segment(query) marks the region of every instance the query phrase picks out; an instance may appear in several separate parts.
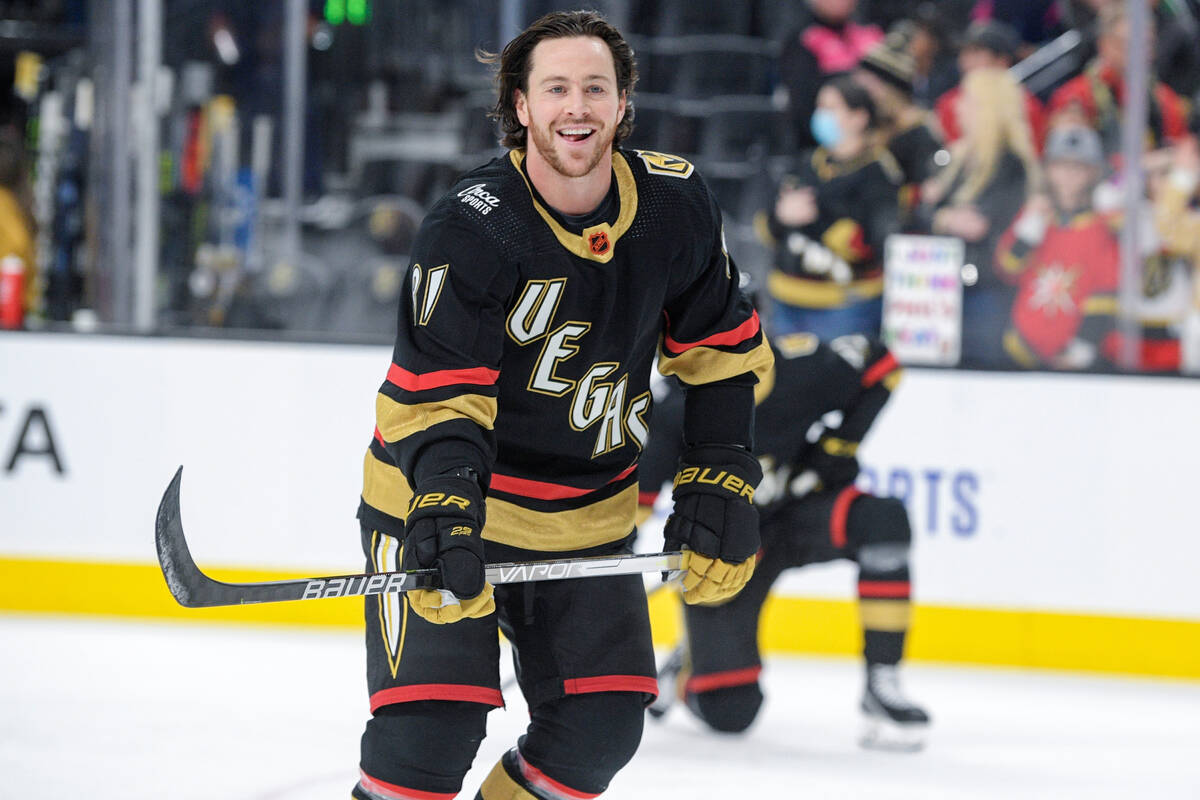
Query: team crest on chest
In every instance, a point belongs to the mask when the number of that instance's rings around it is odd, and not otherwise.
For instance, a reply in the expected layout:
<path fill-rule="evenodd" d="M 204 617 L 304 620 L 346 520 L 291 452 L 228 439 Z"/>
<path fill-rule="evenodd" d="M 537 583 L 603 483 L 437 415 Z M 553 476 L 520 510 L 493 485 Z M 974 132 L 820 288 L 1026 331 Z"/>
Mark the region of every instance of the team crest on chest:
<path fill-rule="evenodd" d="M 595 255 L 603 255 L 608 252 L 611 246 L 607 231 L 602 230 L 591 233 L 588 237 L 588 242 L 589 250 Z"/>

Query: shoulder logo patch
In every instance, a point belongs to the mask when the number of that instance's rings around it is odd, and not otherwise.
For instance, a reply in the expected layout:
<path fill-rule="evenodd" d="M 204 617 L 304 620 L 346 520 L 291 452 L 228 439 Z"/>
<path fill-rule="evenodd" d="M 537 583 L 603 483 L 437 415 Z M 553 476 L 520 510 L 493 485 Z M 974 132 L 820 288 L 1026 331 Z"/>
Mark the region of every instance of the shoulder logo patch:
<path fill-rule="evenodd" d="M 486 184 L 480 183 L 468 187 L 457 194 L 463 203 L 478 211 L 482 215 L 486 215 L 500 204 L 500 198 L 487 191 Z"/>
<path fill-rule="evenodd" d="M 685 179 L 693 173 L 694 167 L 691 162 L 677 156 L 650 151 L 634 150 L 645 164 L 647 171 L 653 174 L 664 175 Z"/>

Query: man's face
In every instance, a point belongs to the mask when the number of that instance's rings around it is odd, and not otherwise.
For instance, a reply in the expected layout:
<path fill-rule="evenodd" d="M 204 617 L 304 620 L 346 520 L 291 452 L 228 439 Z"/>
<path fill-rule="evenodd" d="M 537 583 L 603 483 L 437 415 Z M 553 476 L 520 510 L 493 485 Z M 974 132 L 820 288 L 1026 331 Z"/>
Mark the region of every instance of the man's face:
<path fill-rule="evenodd" d="M 570 178 L 581 177 L 591 172 L 610 150 L 616 128 L 625 114 L 625 97 L 618 92 L 613 58 L 606 43 L 595 37 L 571 37 L 543 40 L 532 51 L 527 94 L 517 91 L 515 106 L 519 121 L 528 129 L 528 149 L 539 154 L 557 173 Z"/>

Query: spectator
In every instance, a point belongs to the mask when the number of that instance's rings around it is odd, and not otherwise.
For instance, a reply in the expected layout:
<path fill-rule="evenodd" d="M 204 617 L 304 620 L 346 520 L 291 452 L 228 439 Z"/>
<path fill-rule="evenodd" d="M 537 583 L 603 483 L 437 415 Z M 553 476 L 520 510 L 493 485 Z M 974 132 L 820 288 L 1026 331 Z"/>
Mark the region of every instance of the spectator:
<path fill-rule="evenodd" d="M 1153 52 L 1155 75 L 1181 97 L 1193 97 L 1200 89 L 1200 50 L 1196 46 L 1195 24 L 1185 25 L 1179 16 L 1168 8 L 1169 4 L 1155 1 L 1153 5 L 1157 35 Z"/>
<path fill-rule="evenodd" d="M 1193 313 L 1200 313 L 1200 210 L 1196 206 L 1200 199 L 1200 131 L 1195 131 L 1200 125 L 1196 124 L 1191 135 L 1180 141 L 1174 148 L 1172 165 L 1168 180 L 1163 181 L 1155 198 L 1154 209 L 1157 232 L 1175 252 L 1187 254 L 1192 267 Z M 1200 112 L 1196 112 L 1196 120 L 1200 123 Z"/>
<path fill-rule="evenodd" d="M 820 90 L 811 128 L 821 145 L 801 159 L 794 172 L 783 179 L 773 211 L 761 214 L 759 229 L 776 254 L 775 268 L 769 277 L 768 288 L 774 300 L 773 319 L 777 334 L 806 330 L 823 338 L 859 332 L 877 335 L 880 329 L 883 243 L 897 225 L 900 170 L 887 150 L 876 141 L 876 109 L 867 91 L 850 76 L 840 76 Z"/>
<path fill-rule="evenodd" d="M 927 2 L 918 6 L 913 16 L 902 28 L 909 40 L 909 50 L 914 62 L 913 96 L 916 103 L 925 108 L 931 108 L 938 97 L 958 83 L 959 78 L 951 38 L 952 32 L 938 4 Z"/>
<path fill-rule="evenodd" d="M 1058 369 L 1082 369 L 1094 365 L 1102 336 L 1110 331 L 1120 270 L 1120 253 L 1116 215 L 1097 213 L 1093 206 L 1093 192 L 1105 172 L 1105 162 L 1099 135 L 1083 125 L 1057 128 L 1050 135 L 1045 155 L 1046 192 L 1032 195 L 1011 227 L 1001 236 L 996 253 L 996 270 L 1018 287 L 1004 346 L 1013 362 L 1024 367 L 1046 366 Z"/>
<path fill-rule="evenodd" d="M 25 270 L 23 284 L 22 317 L 41 309 L 41 287 L 38 278 L 35 251 L 36 225 L 32 210 L 32 192 L 29 180 L 29 171 L 21 138 L 15 130 L 7 126 L 0 129 L 0 257 L 17 256 L 23 261 Z"/>
<path fill-rule="evenodd" d="M 1195 314 L 1196 271 L 1200 256 L 1200 213 L 1189 206 L 1200 180 L 1200 152 L 1193 137 L 1185 137 L 1176 146 L 1148 153 L 1144 160 L 1148 204 L 1139 241 L 1143 254 L 1140 292 L 1129 314 L 1138 321 L 1140 343 L 1136 350 L 1136 365 L 1139 370 L 1154 372 L 1176 372 L 1181 367 L 1181 334 L 1191 316 Z M 1123 344 L 1120 332 L 1113 332 L 1105 342 L 1103 352 L 1113 363 L 1121 363 Z"/>
<path fill-rule="evenodd" d="M 785 40 L 779 60 L 780 78 L 788 97 L 788 112 L 796 150 L 808 149 L 818 144 L 808 129 L 819 89 L 830 77 L 853 70 L 864 53 L 885 37 L 882 30 L 873 25 L 860 25 L 853 20 L 858 0 L 807 0 L 807 12 L 796 31 Z"/>
<path fill-rule="evenodd" d="M 959 72 L 965 76 L 977 68 L 1010 69 L 1017 59 L 1020 39 L 1015 29 L 1005 23 L 996 21 L 977 21 L 968 27 L 958 54 Z M 947 142 L 953 142 L 962 136 L 958 121 L 957 105 L 961 96 L 961 86 L 956 86 L 939 97 L 935 105 L 938 120 Z M 1026 113 L 1035 147 L 1040 154 L 1045 136 L 1045 114 L 1042 103 L 1030 92 L 1022 87 Z"/>
<path fill-rule="evenodd" d="M 902 33 L 894 30 L 863 57 L 854 76 L 870 94 L 877 108 L 879 137 L 900 167 L 903 183 L 900 201 L 901 217 L 908 217 L 919 201 L 919 186 L 936 171 L 935 155 L 943 148 L 942 138 L 931 112 L 912 103 L 913 62 Z"/>
<path fill-rule="evenodd" d="M 1169 240 L 1177 251 L 1191 254 L 1192 276 L 1192 306 L 1181 326 L 1181 369 L 1190 374 L 1200 374 L 1200 210 L 1195 209 L 1200 197 L 1196 192 L 1200 184 L 1200 146 L 1197 142 L 1200 129 L 1200 110 L 1193 110 L 1192 134 L 1178 148 L 1174 170 L 1163 197 L 1155 207 L 1159 233 Z"/>
<path fill-rule="evenodd" d="M 1023 205 L 1029 193 L 1038 186 L 1040 172 L 1026 120 L 1024 100 L 1019 87 L 1004 69 L 975 69 L 963 81 L 962 96 L 958 106 L 962 137 L 950 148 L 951 162 L 923 187 L 918 219 L 927 233 L 961 238 L 965 244 L 962 361 L 992 366 L 1005 362 L 1002 339 L 1014 292 L 990 269 L 995 243 Z"/>
<path fill-rule="evenodd" d="M 1060 87 L 1051 97 L 1048 110 L 1052 126 L 1063 120 L 1088 125 L 1099 132 L 1106 154 L 1111 155 L 1119 151 L 1122 109 L 1124 102 L 1124 78 L 1127 61 L 1129 27 L 1124 4 L 1112 3 L 1101 7 L 1098 19 L 1097 55 L 1085 68 L 1083 73 Z M 1186 105 L 1176 93 L 1162 82 L 1153 79 L 1149 108 L 1149 132 L 1151 144 L 1155 147 L 1178 140 L 1186 134 Z"/>

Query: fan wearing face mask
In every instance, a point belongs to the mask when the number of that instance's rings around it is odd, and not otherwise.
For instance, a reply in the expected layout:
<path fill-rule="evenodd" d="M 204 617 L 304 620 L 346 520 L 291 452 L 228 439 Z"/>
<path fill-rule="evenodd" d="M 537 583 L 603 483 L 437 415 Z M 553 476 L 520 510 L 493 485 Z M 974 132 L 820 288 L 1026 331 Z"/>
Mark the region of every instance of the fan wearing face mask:
<path fill-rule="evenodd" d="M 867 90 L 848 75 L 832 79 L 820 90 L 810 129 L 819 146 L 800 157 L 780 182 L 774 207 L 759 214 L 757 227 L 762 238 L 775 250 L 774 268 L 767 281 L 772 302 L 771 319 L 776 334 L 805 331 L 827 338 L 856 333 L 878 334 L 880 326 L 884 240 L 898 227 L 899 192 L 903 179 L 899 166 L 877 137 L 877 110 Z"/>

